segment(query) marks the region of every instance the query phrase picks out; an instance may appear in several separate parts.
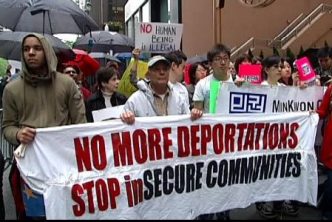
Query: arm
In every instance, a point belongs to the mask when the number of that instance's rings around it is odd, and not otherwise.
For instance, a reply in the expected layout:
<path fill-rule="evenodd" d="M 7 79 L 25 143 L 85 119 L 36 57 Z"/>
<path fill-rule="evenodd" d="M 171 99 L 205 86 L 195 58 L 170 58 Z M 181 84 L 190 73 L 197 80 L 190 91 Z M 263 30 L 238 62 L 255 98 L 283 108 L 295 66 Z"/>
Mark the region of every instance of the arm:
<path fill-rule="evenodd" d="M 198 82 L 195 88 L 193 96 L 193 100 L 194 108 L 198 109 L 202 111 L 204 110 L 204 87 L 203 82 L 202 80 Z"/>
<path fill-rule="evenodd" d="M 75 124 L 84 123 L 86 122 L 85 108 L 82 94 L 81 93 L 77 87 L 74 81 L 70 81 L 69 88 L 69 96 L 68 103 L 69 115 L 71 122 L 71 124 Z"/>
<path fill-rule="evenodd" d="M 137 78 L 137 68 L 139 60 L 140 53 L 140 49 L 136 48 L 132 51 L 132 54 L 134 59 L 134 63 L 131 69 L 130 74 L 130 82 L 135 88 L 139 88 L 137 86 L 138 79 Z"/>
<path fill-rule="evenodd" d="M 322 102 L 317 110 L 317 114 L 318 113 L 320 118 L 324 118 L 331 112 L 330 110 L 331 94 L 332 89 L 332 85 L 330 86 L 329 86 L 324 95 L 323 98 Z"/>
<path fill-rule="evenodd" d="M 191 111 L 191 119 L 194 120 L 195 120 L 202 117 L 203 113 L 204 105 L 204 96 L 201 83 L 203 82 L 198 82 L 200 83 L 196 85 L 193 97 L 194 102 L 193 100 L 194 105 L 193 109 Z"/>
<path fill-rule="evenodd" d="M 5 87 L 2 99 L 4 105 L 3 108 L 3 122 L 2 127 L 6 140 L 12 144 L 17 145 L 19 145 L 19 142 L 16 137 L 20 128 L 19 129 L 19 124 L 18 115 L 19 117 L 18 108 L 14 100 L 14 96 L 11 91 L 8 90 L 8 87 Z"/>

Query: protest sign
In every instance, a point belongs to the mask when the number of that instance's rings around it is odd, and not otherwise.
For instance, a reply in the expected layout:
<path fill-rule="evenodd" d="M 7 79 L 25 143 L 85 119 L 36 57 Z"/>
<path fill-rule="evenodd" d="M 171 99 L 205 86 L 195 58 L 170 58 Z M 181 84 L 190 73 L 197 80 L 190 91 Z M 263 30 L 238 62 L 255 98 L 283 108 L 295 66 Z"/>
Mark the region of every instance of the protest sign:
<path fill-rule="evenodd" d="M 262 67 L 261 65 L 253 64 L 240 64 L 239 67 L 239 77 L 243 78 L 246 81 L 255 84 L 260 84 L 262 81 Z"/>
<path fill-rule="evenodd" d="M 143 51 L 154 53 L 165 53 L 173 51 L 180 49 L 181 37 L 182 39 L 183 24 L 179 24 L 157 23 L 137 23 L 135 31 L 135 48 L 139 48 Z"/>
<path fill-rule="evenodd" d="M 317 171 L 316 158 L 313 146 L 318 119 L 318 114 L 301 113 L 235 115 L 208 115 L 196 121 L 191 121 L 189 116 L 144 117 L 135 119 L 135 125 L 125 125 L 120 120 L 38 129 L 34 142 L 28 145 L 24 158 L 16 159 L 22 177 L 32 189 L 43 194 L 47 219 L 193 219 L 201 214 L 217 212 L 237 208 L 243 208 L 257 201 L 269 201 L 291 199 L 316 205 L 317 191 Z"/>
<path fill-rule="evenodd" d="M 296 60 L 295 62 L 299 75 L 299 79 L 300 81 L 305 83 L 314 82 L 315 78 L 316 78 L 316 74 L 310 63 L 309 59 L 307 57 L 303 57 L 301 58 Z"/>
<path fill-rule="evenodd" d="M 94 121 L 92 122 L 97 122 L 112 119 L 116 119 L 120 118 L 121 113 L 125 112 L 124 111 L 124 105 L 122 105 L 118 106 L 110 107 L 98 110 L 96 110 L 92 111 L 93 119 Z"/>

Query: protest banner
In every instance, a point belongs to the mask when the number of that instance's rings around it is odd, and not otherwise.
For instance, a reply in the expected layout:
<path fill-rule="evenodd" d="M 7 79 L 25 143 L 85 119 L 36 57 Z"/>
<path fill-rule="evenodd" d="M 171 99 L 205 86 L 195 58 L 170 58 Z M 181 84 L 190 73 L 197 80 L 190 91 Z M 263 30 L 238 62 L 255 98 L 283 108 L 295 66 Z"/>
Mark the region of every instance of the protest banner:
<path fill-rule="evenodd" d="M 16 160 L 22 177 L 32 189 L 43 194 L 47 219 L 193 219 L 201 214 L 217 212 L 237 208 L 243 208 L 257 201 L 269 201 L 291 199 L 316 205 L 317 191 L 317 172 L 316 157 L 313 149 L 314 137 L 317 128 L 318 114 L 301 113 L 232 115 L 207 115 L 197 121 L 191 121 L 189 116 L 137 117 L 134 125 L 127 125 L 118 120 L 50 128 L 38 129 L 34 142 L 28 145 L 24 158 Z"/>
<path fill-rule="evenodd" d="M 183 24 L 156 23 L 137 23 L 135 30 L 135 48 L 138 48 L 145 52 L 158 53 L 165 53 L 173 51 L 180 49 L 181 37 L 182 39 Z"/>
<path fill-rule="evenodd" d="M 240 87 L 230 83 L 222 83 L 222 85 L 217 103 L 218 105 L 216 111 L 217 113 L 230 114 L 255 113 L 268 113 L 291 112 L 315 110 L 320 105 L 324 92 L 324 88 L 319 86 L 314 86 L 301 89 L 299 87 L 285 86 L 271 86 L 259 85 L 255 86 L 249 85 L 244 85 Z"/>

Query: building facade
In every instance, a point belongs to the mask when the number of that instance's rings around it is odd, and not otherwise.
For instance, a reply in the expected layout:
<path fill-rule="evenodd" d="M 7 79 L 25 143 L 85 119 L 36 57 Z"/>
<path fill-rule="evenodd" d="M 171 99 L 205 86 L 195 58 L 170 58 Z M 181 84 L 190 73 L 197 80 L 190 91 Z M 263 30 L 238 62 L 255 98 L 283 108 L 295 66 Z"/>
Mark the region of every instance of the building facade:
<path fill-rule="evenodd" d="M 282 54 L 289 48 L 296 54 L 302 46 L 304 49 L 323 46 L 325 42 L 329 42 L 332 46 L 332 19 L 331 15 L 332 9 L 332 0 L 294 0 L 290 1 L 282 0 L 180 0 L 129 0 L 125 7 L 125 12 L 126 32 L 130 37 L 134 37 L 135 24 L 138 22 L 158 22 L 183 23 L 182 50 L 189 56 L 204 54 L 216 43 L 224 43 L 230 47 L 234 56 L 246 51 L 250 48 L 256 55 L 263 51 L 264 55 L 272 54 L 272 48 L 276 47 Z"/>
<path fill-rule="evenodd" d="M 124 11 L 124 7 L 127 1 L 128 0 L 90 0 L 91 2 L 90 16 L 93 18 L 100 27 L 100 29 L 104 29 L 106 23 L 109 27 L 109 31 L 116 31 L 120 33 L 124 33 L 125 32 Z"/>

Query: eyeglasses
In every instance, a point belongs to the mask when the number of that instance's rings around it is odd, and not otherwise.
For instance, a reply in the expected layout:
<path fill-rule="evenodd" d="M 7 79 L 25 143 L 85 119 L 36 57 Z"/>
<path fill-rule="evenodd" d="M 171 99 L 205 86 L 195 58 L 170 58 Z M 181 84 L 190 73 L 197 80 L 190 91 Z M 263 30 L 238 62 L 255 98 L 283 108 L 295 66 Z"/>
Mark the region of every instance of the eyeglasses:
<path fill-rule="evenodd" d="M 68 74 L 74 73 L 72 74 L 77 74 L 77 72 L 73 70 L 69 70 L 63 73 Z"/>
<path fill-rule="evenodd" d="M 219 62 L 223 61 L 224 62 L 228 62 L 229 61 L 229 57 L 228 56 L 222 57 L 218 56 L 214 58 L 213 61 L 215 62 Z"/>

